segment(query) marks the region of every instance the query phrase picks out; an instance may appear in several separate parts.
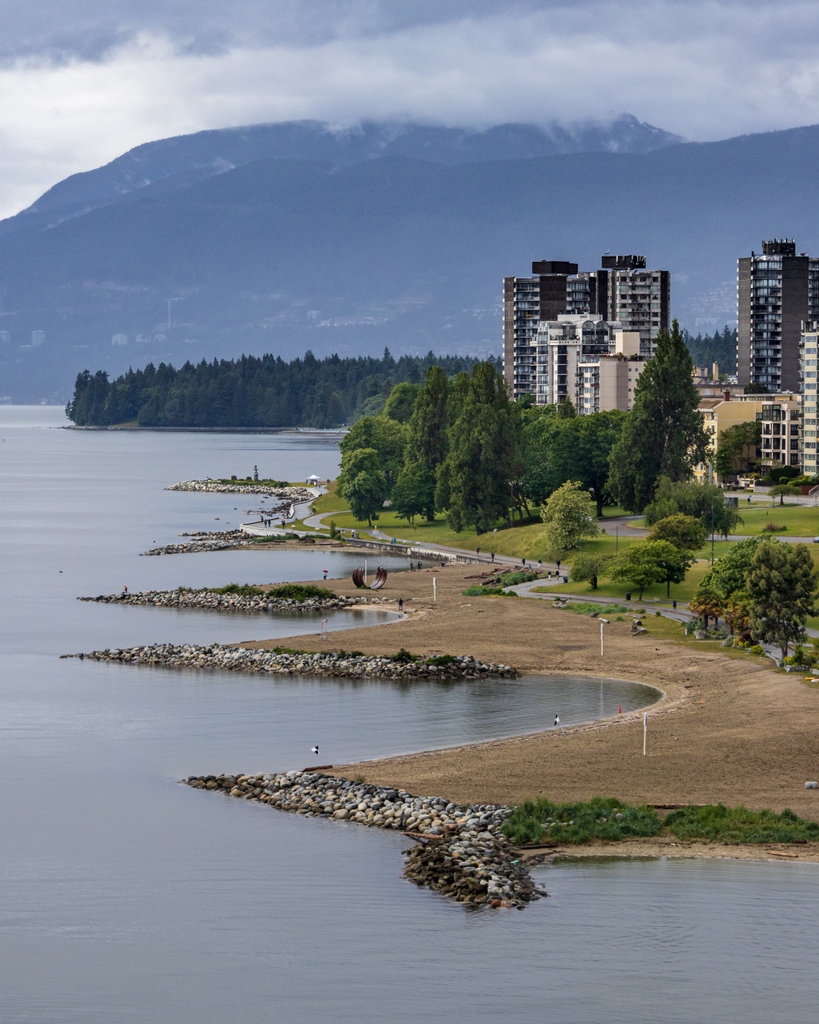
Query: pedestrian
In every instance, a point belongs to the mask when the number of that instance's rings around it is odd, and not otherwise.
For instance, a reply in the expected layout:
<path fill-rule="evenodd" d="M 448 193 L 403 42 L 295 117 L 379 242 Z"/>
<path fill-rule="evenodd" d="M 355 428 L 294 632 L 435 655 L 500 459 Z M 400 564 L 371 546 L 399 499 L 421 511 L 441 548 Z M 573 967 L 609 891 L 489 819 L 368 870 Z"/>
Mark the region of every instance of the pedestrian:
<path fill-rule="evenodd" d="M 490 557 L 491 562 L 494 563 L 495 557 L 495 556 L 494 552 L 491 552 Z"/>
<path fill-rule="evenodd" d="M 540 559 L 538 559 L 538 570 L 539 572 L 542 568 L 542 560 Z"/>
<path fill-rule="evenodd" d="M 419 560 L 417 564 L 418 571 L 422 569 L 422 562 Z"/>
<path fill-rule="evenodd" d="M 328 576 L 328 570 L 324 569 L 323 572 L 323 576 L 324 580 L 326 580 Z"/>
<path fill-rule="evenodd" d="M 476 547 L 476 555 L 478 555 L 479 556 L 481 551 L 480 547 Z"/>
<path fill-rule="evenodd" d="M 554 726 L 555 728 L 560 727 L 560 721 L 559 714 L 555 714 Z"/>
<path fill-rule="evenodd" d="M 123 585 L 123 594 L 126 595 L 128 594 L 128 589 L 127 585 Z"/>
<path fill-rule="evenodd" d="M 556 565 L 558 572 L 559 573 L 561 562 L 559 558 L 556 562 Z"/>
<path fill-rule="evenodd" d="M 398 608 L 399 612 L 403 612 L 403 598 L 399 598 L 398 604 Z"/>
<path fill-rule="evenodd" d="M 678 601 L 674 600 L 672 602 L 672 609 L 675 610 L 677 609 L 677 602 Z"/>
<path fill-rule="evenodd" d="M 522 567 L 525 567 L 526 563 L 526 559 L 524 558 L 522 558 Z"/>

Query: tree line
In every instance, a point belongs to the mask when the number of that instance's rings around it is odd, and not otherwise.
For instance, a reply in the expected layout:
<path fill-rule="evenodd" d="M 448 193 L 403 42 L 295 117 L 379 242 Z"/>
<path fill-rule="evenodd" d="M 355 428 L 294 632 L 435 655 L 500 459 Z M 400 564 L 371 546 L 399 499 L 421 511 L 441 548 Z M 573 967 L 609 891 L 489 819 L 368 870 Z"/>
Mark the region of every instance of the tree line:
<path fill-rule="evenodd" d="M 496 365 L 482 362 L 452 378 L 439 366 L 430 367 L 423 384 L 403 383 L 394 389 L 381 415 L 360 419 L 341 442 L 342 468 L 337 487 L 358 519 L 373 521 L 387 500 L 400 518 L 433 520 L 436 513 L 444 513 L 452 530 L 473 529 L 480 534 L 516 517 L 523 522 L 568 480 L 592 495 L 597 517 L 606 503 L 617 503 L 629 511 L 642 512 L 662 494 L 663 481 L 673 484 L 687 481 L 695 464 L 706 459 L 709 441 L 698 408 L 699 397 L 691 376 L 692 360 L 676 320 L 672 329 L 659 335 L 654 359 L 648 361 L 636 384 L 633 411 L 578 416 L 569 400 L 557 406 L 533 406 L 530 396 L 513 403 Z M 720 517 L 724 508 L 721 491 L 719 495 Z"/>
<path fill-rule="evenodd" d="M 447 376 L 470 370 L 476 362 L 475 358 L 452 356 L 402 356 L 395 360 L 386 348 L 382 357 L 342 358 L 336 355 L 319 360 L 310 353 L 289 362 L 271 355 L 185 364 L 179 369 L 165 363 L 132 370 L 110 381 L 105 371 L 79 373 L 66 413 L 76 425 L 100 427 L 132 422 L 144 427 L 336 427 L 383 408 L 392 388 L 399 382 L 421 382 L 430 366 L 439 365 Z M 496 369 L 500 361 L 489 361 Z"/>

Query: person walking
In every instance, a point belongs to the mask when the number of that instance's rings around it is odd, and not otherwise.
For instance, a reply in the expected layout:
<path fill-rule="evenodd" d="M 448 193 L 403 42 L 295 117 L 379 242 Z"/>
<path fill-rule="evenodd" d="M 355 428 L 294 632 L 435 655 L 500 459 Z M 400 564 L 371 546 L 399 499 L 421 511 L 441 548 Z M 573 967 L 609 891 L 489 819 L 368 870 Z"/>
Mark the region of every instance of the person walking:
<path fill-rule="evenodd" d="M 561 726 L 559 714 L 556 714 L 555 717 L 554 723 L 554 727 L 557 728 Z"/>
<path fill-rule="evenodd" d="M 490 557 L 490 561 L 494 564 L 495 556 L 494 552 L 491 552 Z"/>
<path fill-rule="evenodd" d="M 399 598 L 398 604 L 398 608 L 399 612 L 403 612 L 403 598 Z"/>

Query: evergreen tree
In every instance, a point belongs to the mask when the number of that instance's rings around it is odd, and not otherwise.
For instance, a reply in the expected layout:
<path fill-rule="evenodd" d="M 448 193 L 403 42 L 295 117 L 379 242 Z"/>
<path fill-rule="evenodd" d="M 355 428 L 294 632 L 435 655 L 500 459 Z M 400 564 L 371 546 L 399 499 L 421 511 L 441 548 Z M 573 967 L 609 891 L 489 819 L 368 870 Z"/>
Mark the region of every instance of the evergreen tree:
<path fill-rule="evenodd" d="M 747 576 L 747 590 L 751 603 L 750 626 L 755 637 L 780 647 L 783 658 L 787 656 L 790 642 L 802 638 L 807 617 L 815 613 L 814 607 L 817 585 L 817 572 L 808 547 L 803 544 L 790 544 L 769 540 L 759 543 Z"/>
<path fill-rule="evenodd" d="M 491 363 L 485 362 L 476 366 L 466 382 L 457 381 L 453 390 L 458 402 L 463 394 L 462 407 L 449 432 L 449 451 L 439 470 L 438 498 L 444 500 L 449 526 L 457 532 L 471 526 L 480 534 L 492 528 L 499 518 L 507 518 L 513 501 L 511 492 L 515 482 L 522 476 L 523 467 L 520 461 L 518 449 L 519 422 L 517 409 L 510 403 L 503 378 Z"/>
<path fill-rule="evenodd" d="M 424 504 L 421 511 L 429 521 L 433 521 L 435 514 L 435 488 L 438 469 L 446 457 L 448 446 L 448 413 L 449 381 L 439 366 L 432 366 L 427 372 L 425 381 L 416 398 L 412 415 L 409 420 L 407 450 L 414 466 L 412 476 L 419 490 L 423 495 Z"/>
<path fill-rule="evenodd" d="M 706 459 L 709 439 L 703 428 L 702 415 L 698 410 L 699 396 L 692 378 L 692 361 L 676 319 L 670 331 L 658 334 L 655 356 L 647 362 L 637 381 L 633 410 L 617 443 L 612 450 L 610 483 L 618 502 L 629 511 L 641 512 L 652 499 L 659 478 L 664 475 L 673 481 L 687 480 L 695 464 Z"/>
<path fill-rule="evenodd" d="M 627 414 L 617 411 L 608 411 L 559 421 L 550 436 L 551 443 L 546 458 L 548 473 L 554 488 L 569 480 L 578 480 L 586 491 L 593 492 L 597 518 L 602 517 L 604 505 L 608 497 L 609 462 L 611 453 L 627 420 Z"/>

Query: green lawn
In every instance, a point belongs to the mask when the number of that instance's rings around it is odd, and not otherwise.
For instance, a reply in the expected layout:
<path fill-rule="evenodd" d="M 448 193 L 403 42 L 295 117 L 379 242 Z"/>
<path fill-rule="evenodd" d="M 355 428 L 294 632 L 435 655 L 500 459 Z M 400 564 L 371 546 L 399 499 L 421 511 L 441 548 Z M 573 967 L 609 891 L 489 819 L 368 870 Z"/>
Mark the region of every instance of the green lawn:
<path fill-rule="evenodd" d="M 794 536 L 811 537 L 819 534 L 819 507 L 786 504 L 782 506 L 778 504 L 760 507 L 752 506 L 738 509 L 744 521 L 736 527 L 736 532 L 740 535 L 757 535 L 765 533 L 765 525 L 771 523 L 787 526 L 788 530 L 772 536 Z"/>
<path fill-rule="evenodd" d="M 676 599 L 681 602 L 687 602 L 694 592 L 710 567 L 710 561 L 701 560 L 692 565 L 684 582 L 678 585 L 672 584 L 670 590 L 670 598 L 666 598 L 666 584 L 656 584 L 644 589 L 642 601 L 646 601 L 656 597 L 664 602 Z M 627 590 L 632 593 L 632 602 L 638 602 L 639 589 L 629 584 L 612 582 L 601 578 L 597 590 L 593 590 L 588 583 L 569 583 L 560 585 L 559 592 L 562 593 L 587 596 L 611 597 L 622 601 Z"/>

